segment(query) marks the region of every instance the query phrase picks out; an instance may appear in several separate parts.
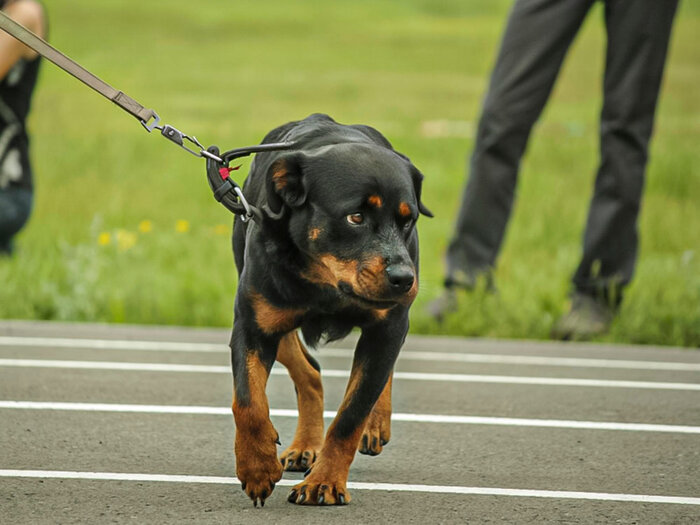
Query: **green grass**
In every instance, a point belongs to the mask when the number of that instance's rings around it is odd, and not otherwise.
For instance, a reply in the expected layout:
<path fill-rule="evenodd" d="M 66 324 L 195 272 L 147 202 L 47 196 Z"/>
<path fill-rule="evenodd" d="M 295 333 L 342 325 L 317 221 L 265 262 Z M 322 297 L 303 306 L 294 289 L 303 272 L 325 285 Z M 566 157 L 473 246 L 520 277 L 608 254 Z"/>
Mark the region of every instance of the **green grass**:
<path fill-rule="evenodd" d="M 465 181 L 464 164 L 473 144 L 472 132 L 510 0 L 432 1 L 427 0 L 327 2 L 137 0 L 48 0 L 52 43 L 111 84 L 158 111 L 165 121 L 205 142 L 228 148 L 257 143 L 270 128 L 315 112 L 327 112 L 342 123 L 366 123 L 378 128 L 425 173 L 424 199 L 437 218 L 420 221 L 422 260 L 422 293 L 412 311 L 413 332 L 517 338 L 547 338 L 554 319 L 566 310 L 569 280 L 580 255 L 583 228 L 598 158 L 597 131 L 604 49 L 601 5 L 594 8 L 570 53 L 546 112 L 535 130 L 522 167 L 517 202 L 496 273 L 498 296 L 479 292 L 463 296 L 459 313 L 443 327 L 430 322 L 422 308 L 442 290 L 443 257 Z M 37 189 L 33 218 L 20 237 L 17 257 L 0 261 L 0 318 L 14 318 L 225 326 L 231 325 L 235 277 L 229 242 L 230 214 L 212 200 L 203 173 L 203 163 L 154 134 L 149 136 L 135 120 L 47 62 L 43 68 L 31 118 Z M 683 1 L 677 19 L 655 131 L 640 225 L 641 247 L 636 276 L 610 334 L 602 341 L 700 346 L 700 99 L 697 95 L 700 82 L 700 4 Z M 426 136 L 426 121 L 453 121 L 444 134 Z M 175 231 L 178 220 L 188 221 L 189 231 Z M 138 231 L 143 220 L 152 222 L 151 232 Z"/>

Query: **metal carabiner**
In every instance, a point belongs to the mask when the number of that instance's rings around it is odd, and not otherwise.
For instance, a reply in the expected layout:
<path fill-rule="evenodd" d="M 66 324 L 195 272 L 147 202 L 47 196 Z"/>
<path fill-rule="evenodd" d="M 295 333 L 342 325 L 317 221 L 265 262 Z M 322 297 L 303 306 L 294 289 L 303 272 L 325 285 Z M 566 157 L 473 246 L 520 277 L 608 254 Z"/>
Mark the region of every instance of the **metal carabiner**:
<path fill-rule="evenodd" d="M 255 216 L 249 204 L 245 198 L 240 187 L 238 185 L 234 185 L 234 191 L 237 195 L 241 204 L 244 206 L 246 212 L 245 215 L 239 215 L 243 222 L 247 222 Z"/>
<path fill-rule="evenodd" d="M 202 144 L 197 140 L 195 136 L 189 136 L 174 127 L 170 125 L 160 125 L 160 117 L 153 110 L 153 121 L 151 122 L 140 120 L 141 124 L 149 133 L 156 129 L 161 131 L 161 135 L 179 146 L 186 151 L 199 158 L 207 157 L 218 162 L 223 163 L 223 159 L 205 150 Z M 198 150 L 190 149 L 185 143 L 186 140 L 197 146 Z"/>
<path fill-rule="evenodd" d="M 201 158 L 202 156 L 203 147 L 195 137 L 191 137 L 183 133 L 170 125 L 165 125 L 161 128 L 156 127 L 156 129 L 161 129 L 161 134 L 166 138 L 178 145 L 183 149 L 196 156 Z M 184 142 L 186 140 L 196 145 L 199 149 L 198 152 L 186 146 Z"/>

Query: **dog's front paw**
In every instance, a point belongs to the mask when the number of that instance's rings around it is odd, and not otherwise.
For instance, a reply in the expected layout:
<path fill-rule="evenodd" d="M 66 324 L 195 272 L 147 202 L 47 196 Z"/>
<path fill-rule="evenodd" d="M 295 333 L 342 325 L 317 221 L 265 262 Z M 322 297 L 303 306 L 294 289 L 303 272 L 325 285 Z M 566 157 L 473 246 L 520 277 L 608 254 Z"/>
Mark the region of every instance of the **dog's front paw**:
<path fill-rule="evenodd" d="M 329 477 L 319 474 L 315 475 L 313 469 L 303 482 L 293 487 L 289 494 L 288 499 L 289 502 L 301 505 L 346 505 L 352 500 L 346 486 L 346 477 Z"/>
<path fill-rule="evenodd" d="M 283 471 L 277 456 L 276 442 L 277 437 L 268 436 L 267 439 L 255 439 L 237 432 L 236 439 L 236 473 L 243 490 L 251 499 L 256 507 L 258 502 L 263 506 L 266 499 L 272 492 L 277 482 L 281 479 Z"/>
<path fill-rule="evenodd" d="M 300 444 L 292 443 L 292 445 L 283 451 L 279 458 L 283 468 L 287 471 L 306 471 L 313 466 L 320 451 L 321 447 L 321 443 L 317 444 Z"/>
<path fill-rule="evenodd" d="M 282 467 L 274 454 L 272 463 L 269 459 L 252 458 L 252 460 L 244 460 L 237 468 L 237 475 L 241 483 L 242 489 L 250 498 L 257 507 L 258 500 L 263 507 L 265 502 L 275 488 L 275 484 L 282 478 Z"/>
<path fill-rule="evenodd" d="M 391 435 L 391 411 L 379 410 L 375 408 L 370 415 L 368 419 L 358 446 L 358 451 L 363 454 L 375 456 L 381 453 L 384 445 L 389 442 Z"/>

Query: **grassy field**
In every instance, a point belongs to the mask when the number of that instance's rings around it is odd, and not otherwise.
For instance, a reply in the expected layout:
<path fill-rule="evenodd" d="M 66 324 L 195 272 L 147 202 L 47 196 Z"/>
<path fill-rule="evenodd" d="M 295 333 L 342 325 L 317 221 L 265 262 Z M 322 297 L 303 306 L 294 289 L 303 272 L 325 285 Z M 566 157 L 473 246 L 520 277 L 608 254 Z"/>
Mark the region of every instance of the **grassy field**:
<path fill-rule="evenodd" d="M 461 298 L 460 313 L 440 327 L 424 316 L 424 305 L 441 292 L 444 253 L 465 181 L 464 165 L 473 143 L 473 129 L 510 1 L 357 0 L 353 2 L 181 0 L 46 0 L 54 45 L 185 132 L 226 149 L 256 143 L 271 127 L 321 111 L 344 123 L 366 123 L 378 128 L 425 173 L 424 200 L 437 217 L 419 222 L 422 253 L 422 291 L 412 312 L 413 332 L 513 338 L 547 338 L 553 321 L 566 310 L 570 276 L 578 263 L 584 222 L 597 164 L 597 122 L 605 41 L 600 4 L 594 8 L 573 46 L 549 104 L 534 133 L 522 167 L 517 203 L 496 273 L 498 295 L 476 292 Z M 213 201 L 203 175 L 204 163 L 154 134 L 149 136 L 135 120 L 47 62 L 43 67 L 30 124 L 38 186 L 32 220 L 19 239 L 17 257 L 0 261 L 0 318 L 13 318 L 223 326 L 231 326 L 235 276 L 229 242 L 231 215 Z M 687 0 L 680 6 L 659 109 L 640 224 L 641 250 L 635 279 L 617 320 L 604 341 L 700 346 L 700 45 L 700 3 Z"/>

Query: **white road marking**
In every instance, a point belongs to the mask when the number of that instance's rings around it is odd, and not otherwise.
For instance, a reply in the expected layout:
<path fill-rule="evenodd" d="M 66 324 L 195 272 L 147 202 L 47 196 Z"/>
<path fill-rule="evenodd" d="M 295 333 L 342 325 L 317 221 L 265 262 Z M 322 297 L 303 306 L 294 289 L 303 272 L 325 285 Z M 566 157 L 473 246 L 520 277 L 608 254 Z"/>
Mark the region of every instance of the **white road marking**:
<path fill-rule="evenodd" d="M 394 413 L 391 421 L 398 422 L 461 424 L 574 429 L 673 433 L 690 434 L 700 434 L 700 426 L 585 421 L 491 417 L 428 414 Z M 166 414 L 204 415 L 232 416 L 230 408 L 222 407 L 163 405 L 119 404 L 92 403 L 13 401 L 3 400 L 0 404 L 0 409 L 46 410 L 67 411 Z M 270 409 L 270 417 L 299 417 L 296 409 Z M 333 419 L 337 413 L 333 411 L 324 411 L 324 418 Z"/>
<path fill-rule="evenodd" d="M 487 487 L 473 487 L 461 486 L 356 482 L 348 481 L 347 486 L 349 490 L 387 491 L 442 494 L 500 496 L 507 497 L 521 497 L 559 499 L 570 499 L 596 501 L 608 501 L 689 505 L 700 505 L 700 498 L 694 497 L 609 493 L 518 489 Z M 36 470 L 6 470 L 0 470 L 0 477 L 16 478 L 63 479 L 99 481 L 121 481 L 235 485 L 241 482 L 234 477 L 182 475 L 96 472 L 56 471 Z M 276 485 L 288 487 L 298 484 L 299 480 L 282 479 Z"/>
<path fill-rule="evenodd" d="M 700 391 L 700 383 L 657 382 L 568 378 L 533 377 L 487 375 L 404 372 L 396 371 L 393 379 L 404 380 L 473 383 L 520 384 L 528 385 L 621 388 L 669 390 Z M 230 366 L 121 362 L 93 361 L 25 359 L 0 359 L 0 367 L 20 367 L 99 370 L 163 372 L 184 373 L 208 373 L 231 374 Z M 322 369 L 322 377 L 349 378 L 349 371 L 344 370 Z M 284 368 L 275 366 L 271 371 L 272 375 L 288 375 Z"/>
<path fill-rule="evenodd" d="M 632 369 L 662 371 L 700 371 L 700 363 L 670 362 L 584 358 L 566 358 L 550 356 L 531 356 L 488 354 L 457 353 L 418 351 L 402 351 L 399 358 L 421 361 L 429 361 L 456 362 L 480 364 L 500 364 L 534 366 L 620 369 Z M 322 355 L 326 353 L 329 349 L 323 349 Z"/>
<path fill-rule="evenodd" d="M 581 358 L 462 353 L 419 351 L 403 350 L 400 355 L 400 361 L 457 362 L 479 364 L 499 364 L 587 368 L 632 369 L 665 371 L 700 371 L 700 363 Z M 0 346 L 38 347 L 80 349 L 138 351 L 228 353 L 230 349 L 224 344 L 118 340 L 65 338 L 30 337 L 0 336 Z M 352 357 L 352 349 L 324 348 L 320 350 L 320 357 L 339 357 L 348 358 Z"/>
<path fill-rule="evenodd" d="M 157 341 L 116 340 L 94 339 L 64 338 L 32 337 L 0 336 L 0 346 L 45 347 L 54 348 L 117 350 L 146 351 L 197 352 L 225 353 L 229 351 L 228 347 L 224 344 L 196 343 L 189 343 Z"/>
<path fill-rule="evenodd" d="M 208 373 L 231 374 L 231 367 L 219 365 L 199 365 L 177 364 L 123 362 L 98 361 L 56 360 L 27 359 L 0 359 L 0 367 L 14 367 L 75 369 L 131 371 L 171 372 L 186 373 Z"/>

